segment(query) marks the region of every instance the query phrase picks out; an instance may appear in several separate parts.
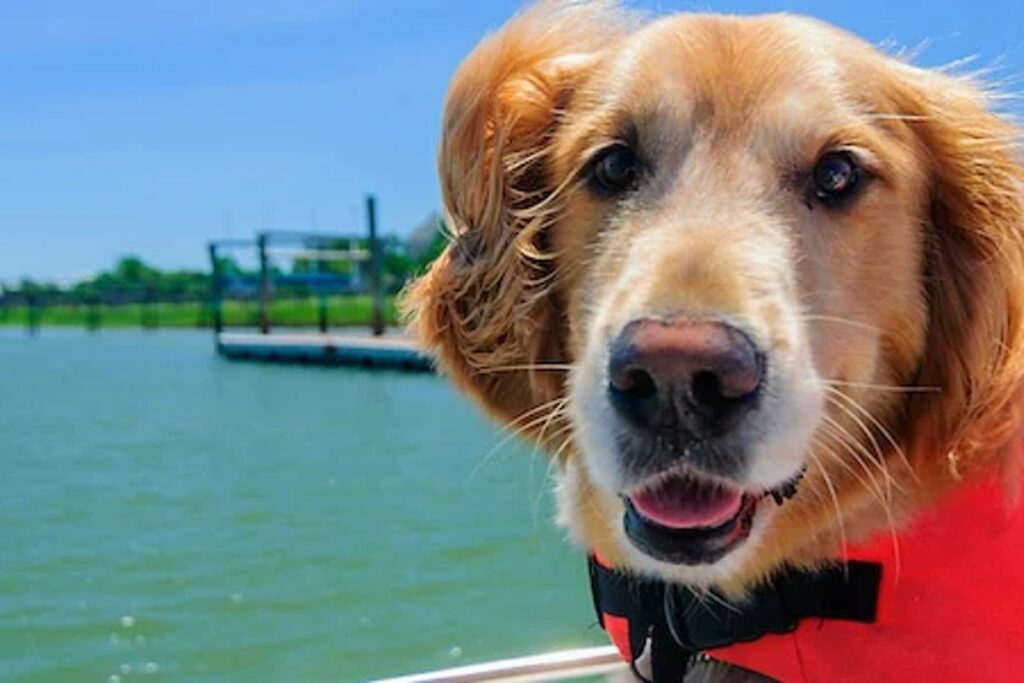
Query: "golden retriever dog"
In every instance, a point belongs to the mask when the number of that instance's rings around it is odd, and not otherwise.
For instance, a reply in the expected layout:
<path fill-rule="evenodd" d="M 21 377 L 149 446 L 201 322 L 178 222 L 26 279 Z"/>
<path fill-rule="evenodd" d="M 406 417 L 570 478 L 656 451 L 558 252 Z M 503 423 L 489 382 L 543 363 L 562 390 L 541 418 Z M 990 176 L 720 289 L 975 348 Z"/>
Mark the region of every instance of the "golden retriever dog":
<path fill-rule="evenodd" d="M 439 164 L 450 246 L 405 297 L 413 328 L 456 384 L 500 420 L 543 444 L 556 462 L 559 519 L 579 542 L 617 568 L 738 598 L 785 568 L 810 568 L 839 555 L 842 545 L 897 531 L 962 483 L 997 472 L 1011 496 L 1015 488 L 1024 347 L 1024 173 L 1017 152 L 1018 129 L 991 110 L 991 96 L 969 79 L 917 68 L 829 25 L 804 17 L 683 14 L 644 20 L 608 3 L 541 3 L 512 19 L 471 53 L 452 80 L 445 107 Z"/>

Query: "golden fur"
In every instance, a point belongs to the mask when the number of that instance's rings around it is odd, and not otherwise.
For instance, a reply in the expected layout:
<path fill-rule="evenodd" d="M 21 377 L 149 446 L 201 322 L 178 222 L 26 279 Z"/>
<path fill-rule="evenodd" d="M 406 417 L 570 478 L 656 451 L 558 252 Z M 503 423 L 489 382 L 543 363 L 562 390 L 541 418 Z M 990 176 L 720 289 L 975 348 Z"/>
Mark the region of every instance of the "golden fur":
<path fill-rule="evenodd" d="M 451 244 L 404 299 L 416 333 L 459 387 L 474 396 L 490 413 L 544 443 L 558 460 L 561 518 L 581 541 L 619 564 L 737 593 L 787 563 L 806 566 L 835 555 L 841 545 L 899 525 L 953 485 L 1000 466 L 1014 489 L 1024 355 L 1024 173 L 1017 153 L 1018 129 L 990 111 L 986 94 L 970 80 L 910 66 L 829 25 L 790 15 L 747 17 L 677 15 L 646 23 L 607 3 L 542 3 L 521 14 L 476 48 L 453 78 L 446 103 L 439 166 Z M 766 522 L 750 551 L 710 574 L 646 566 L 627 546 L 618 529 L 622 507 L 594 476 L 602 466 L 589 444 L 601 442 L 590 401 L 595 355 L 610 333 L 636 315 L 678 310 L 746 319 L 800 389 L 823 402 L 810 439 L 794 452 L 776 448 L 772 474 L 805 458 L 809 473 L 798 495 Z M 625 121 L 656 159 L 652 183 L 625 203 L 601 202 L 588 195 L 579 175 L 589 152 L 619 134 Z M 806 205 L 790 181 L 827 145 L 860 149 L 876 177 L 859 201 L 841 212 Z M 814 412 L 781 407 L 781 416 Z"/>

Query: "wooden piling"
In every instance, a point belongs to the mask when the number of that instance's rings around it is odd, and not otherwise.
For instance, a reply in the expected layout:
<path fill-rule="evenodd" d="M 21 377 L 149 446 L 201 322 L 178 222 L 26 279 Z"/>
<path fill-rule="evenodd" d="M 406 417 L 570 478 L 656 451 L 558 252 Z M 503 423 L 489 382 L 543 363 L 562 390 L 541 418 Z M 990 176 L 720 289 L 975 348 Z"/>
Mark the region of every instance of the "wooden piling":
<path fill-rule="evenodd" d="M 159 328 L 159 304 L 155 292 L 152 287 L 146 286 L 143 291 L 141 299 L 139 303 L 139 317 L 140 327 L 144 329 L 155 329 Z"/>
<path fill-rule="evenodd" d="M 221 272 L 216 243 L 210 242 L 208 245 L 208 252 L 211 263 L 210 307 L 213 319 L 213 327 L 215 334 L 219 334 L 223 329 Z"/>
<path fill-rule="evenodd" d="M 26 298 L 26 319 L 27 331 L 32 336 L 38 335 L 42 314 L 42 306 L 35 294 L 28 294 Z"/>
<path fill-rule="evenodd" d="M 370 272 L 370 285 L 372 300 L 371 327 L 374 336 L 381 336 L 384 331 L 383 300 L 383 284 L 382 271 L 383 261 L 380 242 L 377 233 L 377 221 L 375 197 L 367 194 L 366 201 L 366 206 L 369 238 L 371 255 Z"/>
<path fill-rule="evenodd" d="M 328 305 L 327 294 L 325 291 L 325 286 L 323 282 L 318 281 L 316 285 L 318 302 L 318 329 L 323 334 L 328 333 Z M 318 276 L 323 274 L 323 260 L 318 253 L 317 257 L 315 260 L 315 272 Z M 319 252 L 323 250 L 323 240 L 316 240 L 316 250 Z"/>
<path fill-rule="evenodd" d="M 266 233 L 261 233 L 258 237 L 258 247 L 260 270 L 260 332 L 263 334 L 269 334 L 270 330 L 270 305 L 271 287 L 267 248 L 267 237 Z"/>
<path fill-rule="evenodd" d="M 88 331 L 95 332 L 99 330 L 101 325 L 101 315 L 99 306 L 98 295 L 91 294 L 86 296 L 86 305 L 87 309 L 86 318 L 86 327 Z"/>

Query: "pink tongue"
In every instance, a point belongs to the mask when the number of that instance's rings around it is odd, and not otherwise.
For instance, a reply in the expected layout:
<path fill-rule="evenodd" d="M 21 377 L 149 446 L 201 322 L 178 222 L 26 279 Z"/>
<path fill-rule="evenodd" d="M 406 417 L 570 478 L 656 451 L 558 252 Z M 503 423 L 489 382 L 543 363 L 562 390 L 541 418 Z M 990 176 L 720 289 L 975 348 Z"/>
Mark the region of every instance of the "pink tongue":
<path fill-rule="evenodd" d="M 679 529 L 708 528 L 722 524 L 737 514 L 742 502 L 742 495 L 739 491 L 680 475 L 666 480 L 654 489 L 648 489 L 630 496 L 634 506 L 642 516 L 662 526 Z"/>

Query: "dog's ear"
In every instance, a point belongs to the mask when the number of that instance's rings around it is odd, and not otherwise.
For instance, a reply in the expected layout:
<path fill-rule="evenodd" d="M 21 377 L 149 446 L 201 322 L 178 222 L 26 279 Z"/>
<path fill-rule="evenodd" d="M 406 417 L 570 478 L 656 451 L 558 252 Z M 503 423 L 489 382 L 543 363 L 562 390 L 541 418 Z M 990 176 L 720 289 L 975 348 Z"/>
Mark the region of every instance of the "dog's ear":
<path fill-rule="evenodd" d="M 930 173 L 924 280 L 929 316 L 926 352 L 916 382 L 923 387 L 938 387 L 938 391 L 915 394 L 909 405 L 909 443 L 918 465 L 940 462 L 955 477 L 983 464 L 994 455 L 1007 455 L 1018 439 L 1024 371 L 1024 175 L 1019 154 L 1019 129 L 990 111 L 988 97 L 968 80 L 907 68 L 907 87 L 896 94 L 898 111 L 911 116 L 908 124 L 916 134 Z"/>
<path fill-rule="evenodd" d="M 545 232 L 560 214 L 556 183 L 550 174 L 550 147 L 563 110 L 597 59 L 597 55 L 626 25 L 606 3 L 546 3 L 528 10 L 476 47 L 454 76 L 447 95 L 438 167 L 451 243 L 424 276 L 410 286 L 404 297 L 404 307 L 420 342 L 436 354 L 444 371 L 501 420 L 513 420 L 530 408 L 561 395 L 565 372 L 532 371 L 539 364 L 564 361 L 562 316 L 554 299 L 554 257 L 548 250 Z"/>

